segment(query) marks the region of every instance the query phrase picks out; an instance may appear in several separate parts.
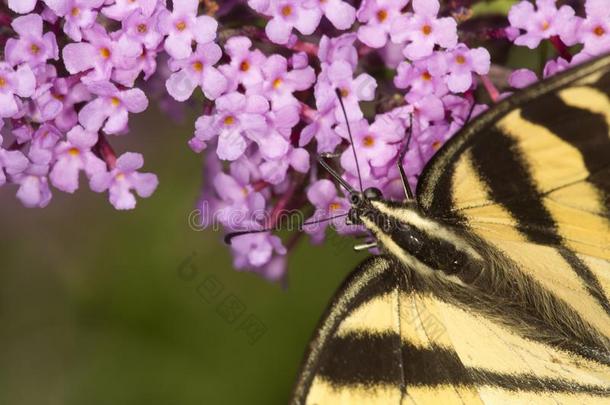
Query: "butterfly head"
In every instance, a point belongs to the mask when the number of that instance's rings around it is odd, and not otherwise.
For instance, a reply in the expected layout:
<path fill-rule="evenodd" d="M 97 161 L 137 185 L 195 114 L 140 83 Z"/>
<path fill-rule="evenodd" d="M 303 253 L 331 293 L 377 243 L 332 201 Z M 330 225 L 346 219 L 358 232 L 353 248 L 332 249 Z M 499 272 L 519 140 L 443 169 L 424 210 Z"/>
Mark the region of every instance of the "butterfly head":
<path fill-rule="evenodd" d="M 371 201 L 380 201 L 383 197 L 382 193 L 378 188 L 370 187 L 361 192 L 355 191 L 350 192 L 349 199 L 351 206 L 346 220 L 348 224 L 362 224 L 361 218 L 365 213 L 371 211 L 373 208 Z"/>

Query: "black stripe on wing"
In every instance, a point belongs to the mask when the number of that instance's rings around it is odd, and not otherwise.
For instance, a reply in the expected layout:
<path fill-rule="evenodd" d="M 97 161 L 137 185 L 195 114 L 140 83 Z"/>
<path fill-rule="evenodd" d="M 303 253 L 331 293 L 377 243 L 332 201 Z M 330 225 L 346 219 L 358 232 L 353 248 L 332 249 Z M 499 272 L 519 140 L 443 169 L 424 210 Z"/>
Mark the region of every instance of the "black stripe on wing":
<path fill-rule="evenodd" d="M 345 281 L 334 297 L 315 332 L 305 356 L 295 387 L 291 404 L 304 404 L 314 378 L 319 372 L 321 366 L 337 356 L 334 352 L 333 340 L 340 323 L 350 315 L 357 308 L 375 298 L 396 290 L 409 291 L 405 279 L 405 271 L 401 265 L 389 256 L 376 256 L 366 260 L 357 267 Z M 398 382 L 402 381 L 402 358 L 399 354 L 400 350 L 400 342 L 398 338 L 381 352 L 373 353 L 367 361 L 375 361 L 375 355 L 383 359 L 383 370 L 381 374 L 392 375 L 393 380 Z M 346 369 L 364 367 L 364 364 L 351 364 L 348 356 L 344 365 Z M 398 383 L 399 388 L 403 390 L 402 384 Z"/>
<path fill-rule="evenodd" d="M 427 348 L 418 347 L 403 341 L 401 347 L 404 367 L 403 373 L 407 396 L 410 387 L 432 387 L 444 385 L 471 387 L 494 387 L 512 391 L 585 393 L 593 395 L 606 396 L 610 395 L 610 389 L 602 387 L 575 383 L 564 379 L 542 377 L 527 373 L 517 374 L 500 373 L 478 368 L 465 367 L 453 350 L 435 346 Z M 396 334 L 386 333 L 376 335 L 356 334 L 340 337 L 334 337 L 329 343 L 329 350 L 333 351 L 333 356 L 326 357 L 320 365 L 318 375 L 330 384 L 339 388 L 352 385 L 372 386 L 386 384 L 398 385 L 401 381 L 397 379 L 398 373 L 393 361 L 394 355 L 390 349 L 400 337 Z"/>
<path fill-rule="evenodd" d="M 595 176 L 610 166 L 610 130 L 604 116 L 585 109 L 576 108 L 568 105 L 556 95 L 546 95 L 543 103 L 533 103 L 526 105 L 522 108 L 522 117 L 529 121 L 547 128 L 554 134 L 580 151 L 586 168 L 591 174 L 587 180 L 597 188 L 604 201 L 610 201 L 610 180 L 607 173 L 603 176 Z M 599 83 L 599 90 L 605 93 L 610 93 L 610 74 L 606 74 Z M 610 219 L 610 206 L 606 203 L 604 215 Z"/>
<path fill-rule="evenodd" d="M 516 221 L 518 230 L 530 240 L 535 243 L 556 247 L 558 252 L 566 261 L 582 281 L 591 295 L 596 299 L 606 312 L 610 314 L 610 304 L 597 277 L 579 257 L 564 245 L 556 223 L 551 214 L 544 205 L 543 201 L 544 197 L 537 188 L 524 157 L 516 141 L 497 127 L 493 127 L 471 147 L 473 163 L 481 179 L 487 186 L 492 200 L 501 205 L 508 211 Z"/>

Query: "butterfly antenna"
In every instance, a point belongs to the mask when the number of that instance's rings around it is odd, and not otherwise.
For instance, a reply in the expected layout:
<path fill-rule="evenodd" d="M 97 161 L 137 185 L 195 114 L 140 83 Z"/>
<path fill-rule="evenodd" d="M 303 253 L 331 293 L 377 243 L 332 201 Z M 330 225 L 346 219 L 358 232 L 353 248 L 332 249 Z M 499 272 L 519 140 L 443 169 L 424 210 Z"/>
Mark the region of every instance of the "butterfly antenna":
<path fill-rule="evenodd" d="M 324 167 L 324 168 L 341 186 L 347 190 L 350 194 L 355 192 L 355 191 L 352 186 L 348 183 L 329 165 L 322 157 L 318 156 L 318 161 L 320 165 Z"/>
<path fill-rule="evenodd" d="M 355 148 L 352 134 L 348 119 L 341 92 L 339 89 L 335 89 L 337 95 L 339 99 L 339 101 L 345 120 L 350 141 L 356 165 L 357 172 L 358 176 L 360 190 L 362 193 L 363 189 L 362 178 Z"/>
<path fill-rule="evenodd" d="M 248 230 L 232 232 L 225 235 L 224 240 L 225 244 L 231 245 L 232 240 L 237 237 L 250 234 L 263 233 L 272 231 L 275 228 L 269 227 L 255 230 Z M 302 224 L 300 228 L 304 226 L 312 225 L 324 222 L 347 216 L 348 213 L 341 214 L 313 221 L 307 221 Z"/>
<path fill-rule="evenodd" d="M 410 118 L 410 122 L 408 134 L 405 146 L 404 146 L 399 154 L 398 159 L 398 168 L 406 199 L 412 201 L 416 200 L 412 191 L 405 172 L 404 173 L 403 162 L 404 158 L 409 149 L 412 136 L 413 132 L 413 116 L 411 113 Z"/>

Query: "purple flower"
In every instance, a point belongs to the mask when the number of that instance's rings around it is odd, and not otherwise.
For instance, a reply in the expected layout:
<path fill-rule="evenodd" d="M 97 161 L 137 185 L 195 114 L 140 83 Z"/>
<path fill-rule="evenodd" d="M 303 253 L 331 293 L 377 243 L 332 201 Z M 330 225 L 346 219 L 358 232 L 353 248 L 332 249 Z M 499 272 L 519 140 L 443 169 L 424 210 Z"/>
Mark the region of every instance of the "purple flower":
<path fill-rule="evenodd" d="M 139 113 L 144 111 L 148 106 L 148 101 L 143 91 L 136 88 L 121 91 L 114 85 L 109 82 L 99 82 L 88 85 L 89 90 L 98 97 L 84 106 L 78 115 L 79 121 L 88 131 L 94 132 L 98 132 L 102 125 L 105 133 L 110 134 L 116 134 L 125 130 L 128 125 L 128 113 Z"/>
<path fill-rule="evenodd" d="M 274 109 L 278 109 L 284 106 L 298 104 L 297 100 L 293 94 L 296 91 L 302 91 L 308 89 L 315 81 L 315 73 L 311 65 L 300 69 L 293 69 L 288 72 L 288 61 L 284 57 L 275 54 L 268 57 L 262 69 L 264 75 L 265 81 L 262 87 L 263 94 L 271 101 Z"/>
<path fill-rule="evenodd" d="M 411 63 L 405 61 L 400 63 L 397 69 L 397 73 L 394 79 L 394 83 L 397 88 L 410 88 L 405 98 L 409 103 L 428 95 L 435 95 L 440 97 L 448 93 L 448 89 L 444 79 L 444 72 L 435 72 L 429 65 L 430 59 L 424 59 Z"/>
<path fill-rule="evenodd" d="M 148 50 L 156 50 L 163 39 L 163 35 L 157 29 L 160 12 L 155 13 L 152 15 L 147 15 L 137 10 L 122 21 L 122 29 L 125 34 L 136 41 L 142 44 Z"/>
<path fill-rule="evenodd" d="M 43 208 L 47 206 L 52 198 L 52 194 L 49 187 L 47 175 L 48 175 L 49 168 L 48 164 L 41 164 L 34 162 L 23 172 L 15 176 L 15 182 L 20 185 L 17 193 L 17 197 L 23 205 L 29 208 L 35 208 L 33 207 Z"/>
<path fill-rule="evenodd" d="M 343 122 L 345 121 L 337 95 L 336 90 L 340 91 L 349 121 L 362 119 L 363 115 L 359 105 L 359 101 L 369 101 L 374 99 L 377 82 L 373 77 L 365 73 L 361 74 L 355 78 L 353 76 L 353 67 L 347 62 L 339 60 L 333 63 L 324 70 L 321 73 L 315 88 L 316 104 L 319 110 L 325 111 L 334 107 L 335 113 L 335 117 L 338 122 Z"/>
<path fill-rule="evenodd" d="M 37 164 L 43 164 L 47 165 L 51 163 L 53 159 L 55 146 L 62 136 L 61 132 L 57 128 L 50 124 L 43 124 L 34 132 L 28 154 L 30 159 Z"/>
<path fill-rule="evenodd" d="M 324 34 L 320 40 L 318 55 L 320 62 L 329 65 L 338 60 L 342 60 L 347 62 L 355 69 L 358 62 L 358 54 L 354 44 L 357 38 L 357 35 L 353 33 L 346 33 L 334 38 L 330 38 Z"/>
<path fill-rule="evenodd" d="M 26 62 L 32 67 L 45 63 L 49 59 L 58 59 L 58 49 L 55 36 L 51 31 L 43 35 L 43 20 L 38 14 L 30 14 L 16 18 L 11 25 L 15 31 L 19 35 L 19 39 L 8 38 L 5 47 L 5 56 L 7 61 L 13 66 Z"/>
<path fill-rule="evenodd" d="M 420 59 L 431 55 L 434 49 L 435 45 L 446 48 L 451 48 L 455 46 L 457 42 L 457 25 L 454 19 L 449 17 L 437 18 L 438 11 L 440 6 L 438 0 L 413 0 L 413 8 L 415 12 L 413 15 L 404 15 L 397 18 L 392 25 L 391 31 L 392 41 L 398 43 L 409 41 L 403 52 L 406 57 L 413 60 Z"/>
<path fill-rule="evenodd" d="M 102 13 L 107 17 L 115 20 L 122 21 L 136 11 L 140 12 L 145 16 L 150 17 L 157 6 L 158 0 L 115 0 L 114 4 L 111 5 L 102 9 Z"/>
<path fill-rule="evenodd" d="M 273 17 L 266 25 L 265 30 L 268 38 L 273 42 L 279 44 L 284 44 L 288 43 L 293 28 L 295 28 L 304 35 L 309 35 L 313 33 L 318 26 L 322 15 L 321 10 L 317 7 L 306 7 L 306 3 L 310 0 L 270 0 L 268 8 L 264 13 Z"/>
<path fill-rule="evenodd" d="M 166 86 L 168 93 L 178 101 L 184 101 L 190 98 L 195 88 L 199 85 L 207 98 L 213 100 L 220 96 L 227 89 L 227 80 L 221 72 L 213 66 L 222 58 L 222 50 L 216 43 L 209 43 L 202 45 L 198 45 L 196 52 L 186 59 L 170 62 L 170 67 L 174 72 L 167 81 Z"/>
<path fill-rule="evenodd" d="M 13 151 L 7 150 L 2 148 L 3 137 L 0 134 L 0 187 L 6 183 L 7 176 L 13 176 L 18 174 L 22 172 L 27 168 L 29 161 L 26 156 L 24 156 L 22 152 L 18 151 Z"/>
<path fill-rule="evenodd" d="M 256 233 L 254 234 L 244 235 L 234 239 L 231 245 L 231 249 L 234 256 L 234 266 L 239 269 L 248 268 L 258 268 L 264 266 L 272 260 L 273 254 L 285 255 L 287 251 L 281 242 L 280 238 L 270 233 Z"/>
<path fill-rule="evenodd" d="M 264 133 L 269 128 L 264 115 L 269 109 L 268 101 L 263 97 L 258 95 L 246 96 L 236 91 L 219 97 L 216 101 L 216 114 L 212 116 L 203 116 L 197 119 L 195 136 L 190 142 L 191 147 L 196 151 L 202 150 L 209 141 L 218 136 L 217 154 L 220 159 L 233 161 L 242 156 L 248 144 L 248 138 Z"/>
<path fill-rule="evenodd" d="M 58 16 L 64 19 L 63 31 L 73 40 L 79 42 L 82 40 L 82 30 L 92 27 L 98 14 L 97 10 L 104 2 L 104 0 L 44 0 L 47 6 Z"/>
<path fill-rule="evenodd" d="M 96 25 L 85 31 L 84 37 L 88 42 L 71 43 L 65 46 L 63 50 L 63 58 L 67 71 L 74 74 L 92 69 L 94 70 L 85 77 L 87 81 L 105 81 L 110 79 L 113 68 L 122 68 L 127 69 L 133 66 L 136 62 L 136 58 L 141 55 L 142 51 L 141 45 L 124 34 L 117 40 L 110 37 L 103 27 L 99 25 Z"/>
<path fill-rule="evenodd" d="M 50 173 L 49 177 L 53 185 L 64 192 L 72 193 L 79 188 L 78 179 L 79 171 L 83 169 L 89 178 L 98 173 L 106 173 L 106 163 L 97 157 L 90 149 L 97 143 L 98 137 L 97 133 L 89 132 L 80 126 L 76 126 L 67 133 L 67 141 L 60 142 L 55 149 L 56 161 Z"/>
<path fill-rule="evenodd" d="M 386 115 L 379 115 L 373 124 L 369 125 L 365 119 L 350 123 L 354 144 L 357 154 L 362 176 L 369 177 L 371 168 L 381 168 L 387 165 L 398 153 L 398 144 L 404 137 L 405 130 L 399 121 L 392 118 Z M 341 164 L 344 169 L 352 174 L 357 174 L 353 151 L 348 147 L 341 156 Z M 345 124 L 340 124 L 337 128 L 337 133 L 345 139 L 349 140 L 349 136 Z"/>
<path fill-rule="evenodd" d="M 587 0 L 585 6 L 587 17 L 577 27 L 577 34 L 584 46 L 583 51 L 592 55 L 598 55 L 610 50 L 610 9 L 606 0 Z"/>
<path fill-rule="evenodd" d="M 259 84 L 263 81 L 262 67 L 265 63 L 266 59 L 265 55 L 258 49 L 250 50 L 252 43 L 250 39 L 244 36 L 237 36 L 229 39 L 225 45 L 224 49 L 230 57 L 231 61 L 229 65 L 224 65 L 219 68 L 232 83 L 229 87 L 234 91 L 240 83 L 247 89 Z"/>
<path fill-rule="evenodd" d="M 222 224 L 227 228 L 232 230 L 239 229 L 252 225 L 257 228 L 259 220 L 265 221 L 265 198 L 262 193 L 254 190 L 252 184 L 258 177 L 258 171 L 252 167 L 248 159 L 240 159 L 230 164 L 230 175 L 219 171 L 213 175 L 213 187 L 216 194 L 220 199 L 216 205 L 215 215 Z"/>
<path fill-rule="evenodd" d="M 324 113 L 315 110 L 315 115 L 312 119 L 312 123 L 308 125 L 302 130 L 299 141 L 299 146 L 304 147 L 315 137 L 317 144 L 317 153 L 333 152 L 343 139 L 335 132 L 334 127 L 337 121 L 335 117 L 334 108 Z"/>
<path fill-rule="evenodd" d="M 260 164 L 260 170 L 262 179 L 273 185 L 278 185 L 285 180 L 289 168 L 292 168 L 298 172 L 303 173 L 309 172 L 310 164 L 310 158 L 309 154 L 305 149 L 299 148 L 294 148 L 289 145 L 287 151 L 283 157 L 281 158 L 273 160 L 268 160 Z"/>
<path fill-rule="evenodd" d="M 218 25 L 217 21 L 211 17 L 206 15 L 197 16 L 199 3 L 199 0 L 174 0 L 172 13 L 166 10 L 159 15 L 159 25 L 161 32 L 168 35 L 165 44 L 165 49 L 172 58 L 179 59 L 188 58 L 192 52 L 192 44 L 193 40 L 200 44 L 205 44 L 213 41 L 216 37 L 216 33 Z"/>
<path fill-rule="evenodd" d="M 426 162 L 437 152 L 450 136 L 450 132 L 446 123 L 439 124 L 435 124 L 431 125 L 427 128 L 417 137 L 417 141 L 421 155 Z"/>
<path fill-rule="evenodd" d="M 109 172 L 98 172 L 93 175 L 90 180 L 90 186 L 93 191 L 98 192 L 109 190 L 109 199 L 112 205 L 118 210 L 126 210 L 135 208 L 136 204 L 136 200 L 132 190 L 136 190 L 135 191 L 139 197 L 146 198 L 152 195 L 158 184 L 157 176 L 151 173 L 139 173 L 138 170 L 142 167 L 144 162 L 141 154 L 128 152 L 120 156 L 116 162 L 116 167 Z"/>
<path fill-rule="evenodd" d="M 0 62 L 0 118 L 14 117 L 19 112 L 20 106 L 20 101 L 17 96 L 22 97 L 29 97 L 34 94 L 36 83 L 35 77 L 30 67 L 26 64 L 19 66 L 16 71 L 8 63 Z"/>
<path fill-rule="evenodd" d="M 55 126 L 62 131 L 68 131 L 76 125 L 78 120 L 74 105 L 91 99 L 91 95 L 84 84 L 80 83 L 79 79 L 73 76 L 65 78 L 58 78 L 53 81 L 52 85 L 35 97 L 41 116 L 42 121 L 54 120 Z"/>
<path fill-rule="evenodd" d="M 509 83 L 513 88 L 520 89 L 524 88 L 538 81 L 537 75 L 532 71 L 528 69 L 517 69 L 511 73 L 509 79 Z"/>
<path fill-rule="evenodd" d="M 307 199 L 314 205 L 315 209 L 314 215 L 306 221 L 313 222 L 339 215 L 347 213 L 351 207 L 349 203 L 345 198 L 338 195 L 336 187 L 330 180 L 324 179 L 320 179 L 311 184 L 307 190 Z M 312 243 L 320 243 L 323 241 L 327 227 L 331 225 L 340 232 L 346 231 L 348 227 L 346 224 L 345 218 L 341 217 L 328 221 L 319 222 L 311 225 L 304 225 L 303 230 L 312 237 Z"/>
<path fill-rule="evenodd" d="M 441 99 L 433 95 L 429 95 L 412 103 L 414 127 L 421 129 L 425 129 L 427 127 L 433 122 L 442 121 L 445 117 L 445 111 L 443 103 Z"/>
<path fill-rule="evenodd" d="M 373 48 L 381 48 L 386 44 L 391 30 L 392 25 L 396 19 L 402 15 L 401 10 L 408 4 L 409 0 L 363 0 L 363 1 L 357 13 L 358 20 L 367 25 L 361 25 L 358 31 L 358 39 L 367 45 Z"/>
<path fill-rule="evenodd" d="M 511 8 L 508 15 L 509 21 L 512 27 L 525 31 L 514 40 L 514 44 L 525 46 L 531 49 L 535 48 L 539 45 L 541 40 L 550 38 L 555 35 L 559 35 L 564 27 L 571 24 L 575 14 L 574 10 L 568 6 L 563 6 L 557 10 L 556 0 L 536 0 L 536 8 L 528 1 L 522 1 Z"/>
<path fill-rule="evenodd" d="M 305 0 L 303 4 L 305 8 L 319 8 L 329 21 L 339 30 L 347 30 L 352 26 L 355 20 L 355 16 L 356 12 L 353 6 L 341 0 Z"/>
<path fill-rule="evenodd" d="M 488 51 L 484 48 L 469 49 L 465 44 L 458 44 L 455 48 L 444 53 L 440 53 L 437 59 L 438 64 L 435 69 L 441 71 L 446 71 L 448 74 L 447 79 L 447 83 L 449 90 L 455 93 L 459 93 L 464 92 L 472 86 L 473 81 L 472 76 L 473 72 L 481 75 L 488 74 L 490 67 L 490 56 Z"/>
<path fill-rule="evenodd" d="M 10 9 L 19 14 L 23 14 L 31 12 L 34 8 L 36 4 L 37 0 L 8 0 L 8 5 Z"/>
<path fill-rule="evenodd" d="M 129 68 L 118 69 L 114 69 L 112 73 L 112 80 L 126 87 L 133 87 L 137 78 L 138 78 L 141 73 L 144 73 L 143 78 L 146 81 L 157 71 L 157 54 L 156 50 L 152 50 L 144 49 L 141 55 L 135 59 L 135 64 Z"/>

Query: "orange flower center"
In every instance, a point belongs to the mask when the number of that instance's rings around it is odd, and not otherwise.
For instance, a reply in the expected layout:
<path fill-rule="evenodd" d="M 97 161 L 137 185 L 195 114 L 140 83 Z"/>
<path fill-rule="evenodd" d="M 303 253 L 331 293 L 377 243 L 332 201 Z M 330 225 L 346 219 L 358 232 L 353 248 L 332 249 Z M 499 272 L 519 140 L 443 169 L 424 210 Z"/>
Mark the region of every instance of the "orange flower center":
<path fill-rule="evenodd" d="M 194 70 L 198 72 L 202 72 L 204 68 L 204 66 L 202 62 L 200 61 L 195 61 L 192 66 Z"/>
<path fill-rule="evenodd" d="M 344 98 L 348 97 L 350 93 L 348 89 L 345 88 L 341 88 L 340 91 L 341 97 Z"/>
<path fill-rule="evenodd" d="M 56 99 L 56 100 L 63 101 L 65 98 L 65 96 L 61 94 L 56 93 L 52 93 L 52 97 Z"/>
<path fill-rule="evenodd" d="M 443 144 L 439 141 L 437 140 L 432 143 L 432 147 L 435 151 L 439 151 L 438 150 L 442 145 Z"/>
<path fill-rule="evenodd" d="M 335 202 L 331 203 L 330 203 L 328 208 L 330 213 L 334 212 L 340 209 L 341 207 L 341 205 L 339 203 Z"/>
<path fill-rule="evenodd" d="M 377 18 L 379 22 L 383 22 L 387 19 L 388 15 L 388 12 L 384 9 L 382 9 L 377 12 Z"/>
<path fill-rule="evenodd" d="M 110 58 L 111 54 L 110 50 L 107 48 L 105 47 L 100 49 L 100 53 L 103 58 L 106 59 Z"/>
<path fill-rule="evenodd" d="M 285 17 L 287 17 L 291 15 L 293 11 L 292 12 L 292 8 L 290 5 L 286 5 L 281 8 L 281 14 Z"/>
<path fill-rule="evenodd" d="M 68 150 L 68 154 L 71 156 L 78 156 L 80 153 L 79 149 L 73 147 Z"/>
<path fill-rule="evenodd" d="M 597 26 L 593 31 L 595 35 L 602 37 L 606 32 L 604 28 L 600 26 Z"/>
<path fill-rule="evenodd" d="M 235 122 L 235 118 L 232 116 L 230 115 L 226 117 L 225 116 L 224 123 L 226 126 L 230 126 L 234 124 Z"/>
<path fill-rule="evenodd" d="M 1 77 L 0 78 L 0 88 L 2 88 L 6 86 L 7 82 L 5 78 Z"/>
<path fill-rule="evenodd" d="M 541 28 L 544 32 L 545 31 L 550 27 L 550 25 L 548 21 L 544 21 L 542 24 Z"/>
<path fill-rule="evenodd" d="M 121 104 L 120 99 L 116 97 L 112 97 L 111 99 L 111 103 L 114 107 L 118 107 Z"/>
<path fill-rule="evenodd" d="M 178 31 L 184 31 L 186 28 L 187 27 L 186 22 L 182 21 L 178 21 L 175 26 Z"/>
<path fill-rule="evenodd" d="M 424 35 L 430 35 L 432 32 L 432 27 L 429 25 L 427 24 L 423 26 L 421 30 Z"/>
<path fill-rule="evenodd" d="M 30 47 L 30 52 L 34 55 L 38 54 L 40 51 L 40 47 L 38 45 L 34 44 L 33 43 Z"/>
<path fill-rule="evenodd" d="M 248 61 L 243 61 L 240 65 L 240 70 L 244 72 L 248 71 L 250 69 L 250 65 Z"/>
<path fill-rule="evenodd" d="M 249 193 L 247 188 L 245 187 L 244 186 L 241 190 L 243 196 L 246 197 L 247 197 Z"/>
<path fill-rule="evenodd" d="M 118 173 L 115 177 L 116 180 L 121 181 L 125 179 L 125 174 L 123 173 Z"/>
<path fill-rule="evenodd" d="M 73 7 L 70 12 L 70 13 L 73 17 L 77 17 L 80 13 L 80 9 L 76 7 Z"/>
<path fill-rule="evenodd" d="M 426 81 L 430 81 L 432 78 L 431 74 L 427 71 L 426 71 L 421 75 L 422 79 Z"/>
<path fill-rule="evenodd" d="M 457 55 L 455 61 L 456 59 L 456 63 L 460 64 L 460 65 L 465 63 L 466 61 L 465 57 L 462 55 Z"/>
<path fill-rule="evenodd" d="M 282 80 L 279 78 L 278 78 L 273 81 L 273 87 L 274 89 L 278 89 L 282 84 Z"/>
<path fill-rule="evenodd" d="M 146 24 L 142 23 L 140 24 L 138 24 L 137 28 L 138 32 L 143 34 L 148 32 L 148 28 Z"/>
<path fill-rule="evenodd" d="M 362 142 L 365 147 L 371 147 L 374 145 L 375 141 L 373 137 L 369 135 L 368 135 L 363 138 L 363 142 Z"/>

